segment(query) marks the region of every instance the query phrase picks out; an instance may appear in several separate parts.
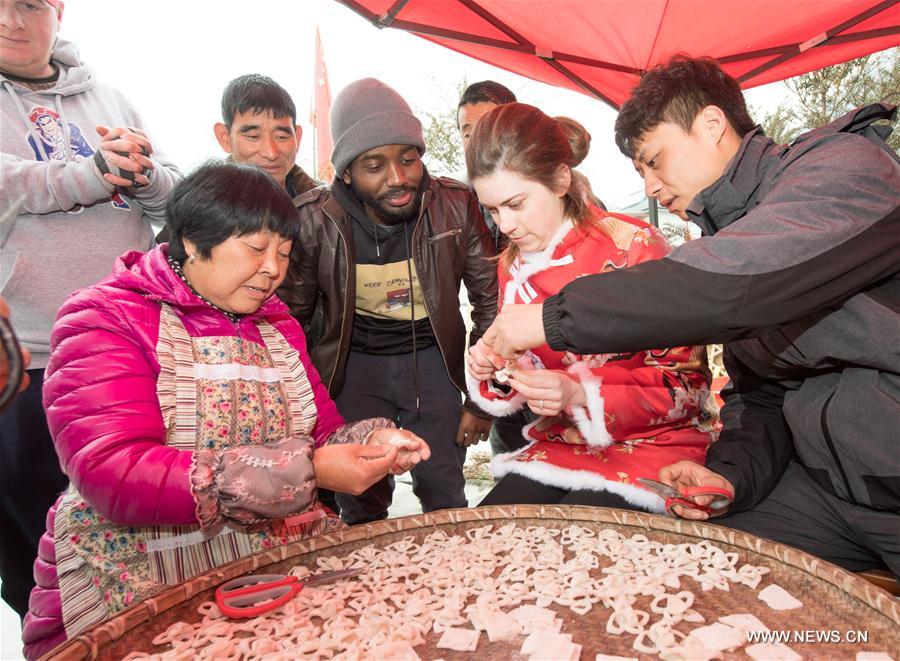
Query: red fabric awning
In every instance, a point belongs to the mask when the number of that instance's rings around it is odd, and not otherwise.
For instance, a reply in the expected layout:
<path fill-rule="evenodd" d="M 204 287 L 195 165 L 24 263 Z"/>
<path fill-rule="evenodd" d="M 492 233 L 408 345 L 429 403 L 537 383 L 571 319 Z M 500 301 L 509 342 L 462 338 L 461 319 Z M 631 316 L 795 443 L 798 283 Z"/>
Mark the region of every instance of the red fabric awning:
<path fill-rule="evenodd" d="M 617 108 L 626 99 L 642 73 L 679 52 L 716 58 L 746 88 L 773 82 L 900 44 L 900 0 L 337 0 L 378 26 L 407 30 L 433 42 L 491 64 L 539 81 L 589 94 Z"/>

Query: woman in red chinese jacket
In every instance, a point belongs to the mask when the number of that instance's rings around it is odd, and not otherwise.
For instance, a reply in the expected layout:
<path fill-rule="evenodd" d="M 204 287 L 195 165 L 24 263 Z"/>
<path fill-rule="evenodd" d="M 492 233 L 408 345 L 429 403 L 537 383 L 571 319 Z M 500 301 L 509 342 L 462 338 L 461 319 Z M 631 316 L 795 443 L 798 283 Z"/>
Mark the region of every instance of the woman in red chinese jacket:
<path fill-rule="evenodd" d="M 715 439 L 718 423 L 714 409 L 707 408 L 709 377 L 704 346 L 661 348 L 626 354 L 580 355 L 558 352 L 545 345 L 525 354 L 514 364 L 506 364 L 481 341 L 470 350 L 468 373 L 470 395 L 485 411 L 503 417 L 527 405 L 540 418 L 522 429 L 528 445 L 521 450 L 495 457 L 491 466 L 498 483 L 481 505 L 519 503 L 585 504 L 664 511 L 662 499 L 636 482 L 639 477 L 656 479 L 660 468 L 683 459 L 703 463 L 707 446 Z M 557 120 L 526 104 L 508 104 L 497 107 L 478 121 L 466 150 L 468 176 L 476 193 L 510 243 L 499 259 L 500 303 L 539 304 L 577 277 L 631 266 L 665 256 L 670 249 L 658 230 L 636 219 L 603 211 L 589 202 L 593 197 L 585 177 L 572 170 L 588 153 L 590 137 L 581 125 L 567 119 Z M 596 323 L 615 323 L 615 319 L 598 319 Z"/>

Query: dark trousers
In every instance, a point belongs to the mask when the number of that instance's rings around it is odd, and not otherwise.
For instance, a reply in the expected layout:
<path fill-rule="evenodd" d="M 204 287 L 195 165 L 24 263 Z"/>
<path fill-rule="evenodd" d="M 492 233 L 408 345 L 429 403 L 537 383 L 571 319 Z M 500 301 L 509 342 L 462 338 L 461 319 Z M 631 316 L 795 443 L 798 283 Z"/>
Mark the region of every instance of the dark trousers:
<path fill-rule="evenodd" d="M 540 504 L 585 505 L 626 509 L 638 509 L 619 495 L 604 491 L 580 490 L 568 490 L 546 485 L 526 477 L 515 474 L 508 474 L 501 479 L 479 504 L 480 506 L 519 504 Z"/>
<path fill-rule="evenodd" d="M 327 489 L 317 488 L 317 499 L 324 505 L 336 514 L 339 513 L 339 507 L 337 504 L 335 497 L 335 492 Z"/>
<path fill-rule="evenodd" d="M 522 428 L 538 417 L 527 407 L 508 416 L 495 418 L 488 437 L 493 455 L 508 453 L 521 448 L 528 444 L 522 433 Z"/>
<path fill-rule="evenodd" d="M 771 494 L 753 509 L 713 519 L 712 522 L 734 528 L 781 543 L 795 547 L 852 571 L 882 568 L 886 565 L 894 574 L 900 576 L 900 514 L 884 511 L 880 511 L 848 503 L 822 490 L 799 463 L 792 462 Z"/>
<path fill-rule="evenodd" d="M 29 370 L 30 383 L 26 391 L 20 394 L 0 416 L 0 575 L 2 599 L 23 618 L 27 612 L 30 593 L 35 584 L 33 577 L 33 564 L 37 554 L 39 539 L 44 532 L 47 512 L 69 481 L 62 473 L 47 425 L 41 398 L 44 370 Z"/>
<path fill-rule="evenodd" d="M 425 512 L 441 509 L 467 506 L 464 490 L 465 482 L 462 470 L 467 451 L 455 443 L 461 412 L 461 394 L 450 380 L 438 347 L 434 346 L 417 352 L 419 395 L 419 410 L 416 409 L 416 391 L 412 353 L 386 356 L 351 352 L 347 363 L 345 386 L 335 401 L 339 411 L 347 422 L 374 417 L 383 417 L 395 421 L 398 426 L 418 435 L 428 443 L 432 454 L 430 459 L 417 465 L 411 472 L 414 493 L 420 501 Z M 391 503 L 394 485 L 393 476 L 389 475 L 359 496 L 336 494 L 342 519 L 350 525 L 385 519 Z"/>

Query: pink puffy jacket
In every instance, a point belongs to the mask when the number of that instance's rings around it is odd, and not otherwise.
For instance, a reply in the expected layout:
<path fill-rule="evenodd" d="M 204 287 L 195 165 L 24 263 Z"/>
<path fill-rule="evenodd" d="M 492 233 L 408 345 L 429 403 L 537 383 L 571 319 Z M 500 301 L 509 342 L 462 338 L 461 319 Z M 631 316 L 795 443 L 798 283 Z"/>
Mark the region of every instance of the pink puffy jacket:
<path fill-rule="evenodd" d="M 317 423 L 313 433 L 318 448 L 343 422 L 307 354 L 303 332 L 284 304 L 273 296 L 255 313 L 233 323 L 196 296 L 168 267 L 164 245 L 146 253 L 130 252 L 117 259 L 113 274 L 101 283 L 71 295 L 60 310 L 51 338 L 51 358 L 47 368 L 43 394 L 48 423 L 63 469 L 76 489 L 103 516 L 119 525 L 197 525 L 198 520 L 189 477 L 193 453 L 168 447 L 156 389 L 160 366 L 155 353 L 162 301 L 169 304 L 181 319 L 191 337 L 236 335 L 263 344 L 255 321 L 265 317 L 298 351 L 313 389 L 317 410 Z M 33 590 L 22 634 L 27 658 L 38 657 L 65 640 L 55 562 L 54 507 L 48 512 L 47 531 L 41 539 L 35 570 L 37 587 Z"/>

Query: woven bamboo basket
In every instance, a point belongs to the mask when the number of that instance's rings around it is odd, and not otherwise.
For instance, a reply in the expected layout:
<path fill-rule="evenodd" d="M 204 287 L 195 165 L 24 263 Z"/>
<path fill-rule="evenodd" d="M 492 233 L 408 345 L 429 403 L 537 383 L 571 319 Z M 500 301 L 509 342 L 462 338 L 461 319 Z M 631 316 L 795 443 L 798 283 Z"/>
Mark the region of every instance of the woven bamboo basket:
<path fill-rule="evenodd" d="M 340 556 L 367 544 L 383 546 L 410 535 L 420 540 L 438 527 L 451 535 L 495 521 L 499 526 L 514 520 L 523 526 L 536 525 L 558 528 L 576 524 L 598 530 L 608 527 L 628 536 L 639 533 L 662 543 L 685 543 L 708 539 L 727 552 L 738 552 L 741 561 L 770 568 L 759 588 L 775 581 L 804 603 L 804 608 L 778 613 L 756 598 L 756 591 L 738 584 L 727 591 L 695 589 L 695 608 L 711 623 L 719 616 L 735 613 L 753 613 L 773 630 L 812 631 L 840 631 L 842 643 L 787 643 L 806 659 L 853 659 L 858 651 L 884 651 L 896 657 L 900 647 L 900 602 L 885 591 L 829 563 L 792 548 L 724 527 L 637 512 L 594 507 L 517 505 L 451 510 L 412 516 L 349 528 L 250 556 L 197 577 L 138 604 L 61 645 L 44 658 L 56 660 L 117 659 L 133 651 L 162 653 L 166 648 L 153 646 L 152 639 L 175 621 L 198 622 L 201 618 L 196 609 L 200 603 L 214 599 L 214 589 L 225 581 L 251 572 L 284 573 L 300 563 L 314 569 L 317 556 Z M 633 636 L 611 636 L 604 630 L 609 611 L 598 604 L 586 616 L 578 616 L 566 608 L 552 606 L 564 620 L 563 631 L 573 634 L 573 641 L 583 645 L 582 659 L 593 660 L 595 653 L 640 657 L 631 647 Z M 488 643 L 483 636 L 476 658 L 517 659 L 521 641 Z M 459 653 L 435 647 L 439 636 L 433 633 L 416 651 L 423 658 L 473 658 L 472 653 Z M 740 649 L 724 658 L 749 659 Z"/>

